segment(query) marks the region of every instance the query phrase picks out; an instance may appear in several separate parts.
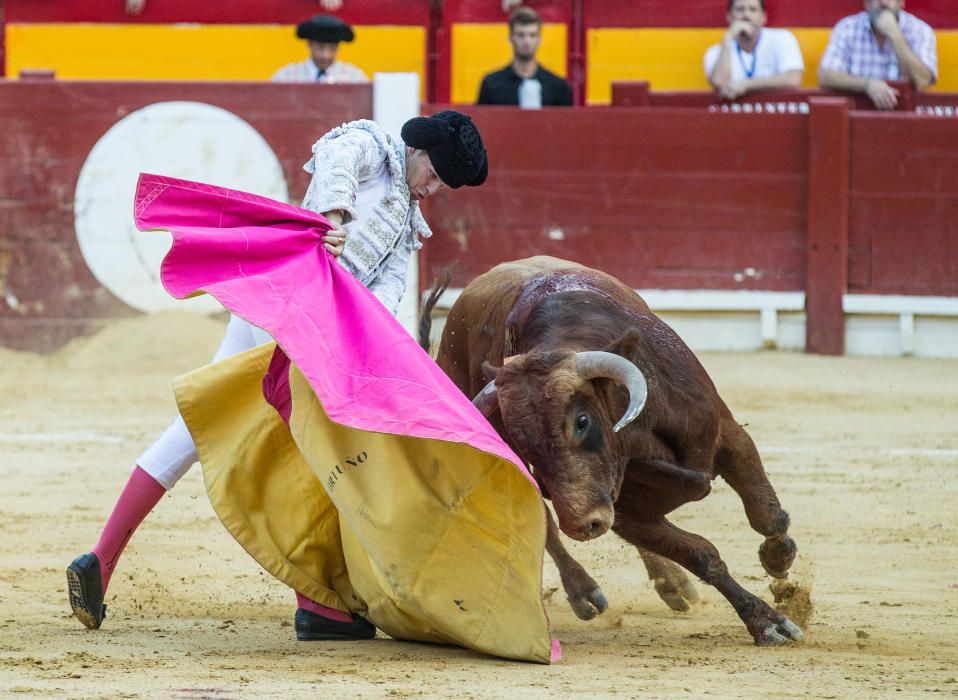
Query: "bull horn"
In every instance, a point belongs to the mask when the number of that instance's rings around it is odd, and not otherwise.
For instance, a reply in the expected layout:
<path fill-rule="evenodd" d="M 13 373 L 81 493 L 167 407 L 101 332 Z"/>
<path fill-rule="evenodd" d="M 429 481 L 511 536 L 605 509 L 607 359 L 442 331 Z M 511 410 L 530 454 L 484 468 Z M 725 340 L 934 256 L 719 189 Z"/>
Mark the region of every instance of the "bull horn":
<path fill-rule="evenodd" d="M 613 432 L 618 432 L 637 418 L 643 409 L 647 399 L 648 391 L 647 383 L 642 373 L 635 364 L 619 355 L 604 351 L 586 351 L 576 353 L 576 368 L 581 377 L 588 379 L 603 377 L 612 379 L 628 388 L 630 398 L 628 407 L 623 415 L 613 428 Z"/>
<path fill-rule="evenodd" d="M 499 406 L 495 380 L 491 380 L 473 399 L 471 403 L 487 418 L 495 412 Z"/>

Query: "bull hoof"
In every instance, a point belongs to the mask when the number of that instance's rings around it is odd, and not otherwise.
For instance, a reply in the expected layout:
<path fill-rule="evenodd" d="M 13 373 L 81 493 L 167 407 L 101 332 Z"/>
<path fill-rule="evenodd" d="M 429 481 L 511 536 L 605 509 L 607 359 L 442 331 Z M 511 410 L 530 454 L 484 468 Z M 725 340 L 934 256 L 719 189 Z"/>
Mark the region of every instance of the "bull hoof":
<path fill-rule="evenodd" d="M 779 537 L 767 538 L 759 548 L 759 558 L 762 565 L 767 574 L 778 579 L 788 578 L 788 571 L 794 561 L 797 551 L 797 546 L 791 538 L 786 535 Z"/>
<path fill-rule="evenodd" d="M 760 628 L 754 637 L 756 646 L 780 646 L 790 640 L 796 642 L 802 641 L 804 637 L 803 633 L 799 627 L 786 617 L 782 617 L 778 622 L 770 622 Z"/>
<path fill-rule="evenodd" d="M 677 612 L 687 612 L 692 604 L 698 602 L 699 596 L 694 586 L 683 573 L 679 572 L 680 579 L 671 579 L 658 578 L 655 582 L 655 588 L 660 598 L 673 610 Z"/>
<path fill-rule="evenodd" d="M 569 601 L 572 608 L 578 618 L 582 620 L 591 620 L 598 614 L 605 612 L 608 607 L 608 601 L 601 589 L 597 587 L 584 595 L 569 596 Z"/>

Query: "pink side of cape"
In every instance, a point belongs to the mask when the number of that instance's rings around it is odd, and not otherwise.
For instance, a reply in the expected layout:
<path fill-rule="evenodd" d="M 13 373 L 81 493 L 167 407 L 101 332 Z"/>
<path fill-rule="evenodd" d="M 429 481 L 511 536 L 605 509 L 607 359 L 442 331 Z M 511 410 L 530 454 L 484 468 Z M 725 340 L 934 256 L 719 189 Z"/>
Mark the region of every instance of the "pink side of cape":
<path fill-rule="evenodd" d="M 464 443 L 508 460 L 535 485 L 527 469 L 484 418 L 379 301 L 324 249 L 321 238 L 332 227 L 322 215 L 263 197 L 221 187 L 155 175 L 141 174 L 134 201 L 135 223 L 140 230 L 168 229 L 175 240 L 161 267 L 161 279 L 166 289 L 179 299 L 201 290 L 215 296 L 229 311 L 268 331 L 304 374 L 332 421 L 364 430 Z"/>

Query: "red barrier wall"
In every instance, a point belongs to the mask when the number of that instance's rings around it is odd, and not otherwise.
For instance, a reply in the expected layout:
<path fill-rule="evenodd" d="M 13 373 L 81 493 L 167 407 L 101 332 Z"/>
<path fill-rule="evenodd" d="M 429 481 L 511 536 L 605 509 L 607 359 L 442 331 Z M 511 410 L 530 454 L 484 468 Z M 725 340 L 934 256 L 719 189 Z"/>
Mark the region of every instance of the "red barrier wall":
<path fill-rule="evenodd" d="M 441 232 L 426 249 L 425 278 L 430 279 L 452 261 L 460 266 L 454 283 L 463 283 L 500 261 L 541 253 L 565 256 L 605 269 L 637 287 L 791 290 L 804 290 L 808 152 L 807 115 L 712 114 L 690 110 L 583 110 L 534 114 L 498 108 L 470 108 L 491 150 L 491 178 L 483 188 L 441 194 L 427 204 L 434 228 Z M 851 118 L 849 292 L 958 296 L 958 123 L 956 119 L 854 112 Z M 750 266 L 758 276 L 735 277 Z"/>
<path fill-rule="evenodd" d="M 459 286 L 501 261 L 538 254 L 555 254 L 601 268 L 640 288 L 801 291 L 823 295 L 821 308 L 830 314 L 843 287 L 841 268 L 816 277 L 820 268 L 837 262 L 829 251 L 847 241 L 847 292 L 958 296 L 958 119 L 908 114 L 849 113 L 847 146 L 827 147 L 828 119 L 812 130 L 813 114 L 725 114 L 689 109 L 590 108 L 534 112 L 498 107 L 470 107 L 490 151 L 490 178 L 485 186 L 442 193 L 425 204 L 436 235 L 423 250 L 422 279 L 425 286 L 450 262 L 460 265 L 453 284 Z M 79 169 L 100 137 L 127 113 L 157 102 L 188 99 L 228 109 L 254 127 L 278 157 L 294 203 L 302 197 L 308 178 L 301 170 L 313 139 L 340 122 L 371 115 L 370 86 L 158 83 L 148 84 L 18 81 L 0 84 L 0 121 L 6 129 L 0 148 L 0 341 L 11 348 L 51 349 L 109 317 L 134 313 L 93 278 L 77 246 L 73 205 Z M 835 148 L 847 148 L 848 211 L 809 194 L 810 172 L 828 179 Z M 820 267 L 808 252 L 816 243 L 824 257 Z M 425 113 L 444 105 L 425 105 Z"/>
<path fill-rule="evenodd" d="M 849 221 L 849 292 L 876 294 L 914 294 L 958 296 L 958 118 L 926 118 L 905 114 L 886 115 L 858 114 L 851 122 L 851 187 Z"/>
<path fill-rule="evenodd" d="M 99 319 L 129 314 L 133 311 L 100 285 L 86 266 L 76 240 L 73 202 L 79 171 L 95 142 L 123 116 L 148 104 L 170 100 L 193 100 L 225 108 L 251 124 L 272 148 L 281 163 L 292 201 L 300 202 L 309 180 L 301 165 L 309 158 L 312 140 L 343 121 L 372 117 L 371 85 L 336 86 L 248 84 L 226 84 L 13 82 L 0 82 L 0 122 L 5 128 L 0 150 L 0 292 L 17 298 L 16 306 L 0 301 L 0 343 L 15 348 L 52 349 L 96 324 Z"/>
<path fill-rule="evenodd" d="M 444 193 L 428 204 L 433 229 L 443 232 L 429 243 L 424 269 L 429 282 L 444 267 L 454 261 L 460 265 L 453 284 L 462 284 L 500 261 L 547 253 L 603 269 L 636 287 L 789 290 L 803 290 L 807 150 L 806 119 L 799 115 L 746 118 L 680 110 L 588 109 L 537 113 L 503 108 L 470 108 L 491 153 L 489 182 L 481 188 Z"/>

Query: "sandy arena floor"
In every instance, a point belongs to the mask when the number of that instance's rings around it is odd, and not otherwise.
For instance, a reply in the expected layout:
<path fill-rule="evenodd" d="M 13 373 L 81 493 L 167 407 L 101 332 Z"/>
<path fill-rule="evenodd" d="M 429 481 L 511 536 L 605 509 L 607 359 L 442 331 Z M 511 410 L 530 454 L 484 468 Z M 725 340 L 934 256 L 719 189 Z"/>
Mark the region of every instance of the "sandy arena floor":
<path fill-rule="evenodd" d="M 656 597 L 633 550 L 613 535 L 572 549 L 604 588 L 612 608 L 594 622 L 578 622 L 560 592 L 550 597 L 550 614 L 566 658 L 553 667 L 502 661 L 459 649 L 381 639 L 363 643 L 297 643 L 292 629 L 293 595 L 263 573 L 219 525 L 205 496 L 198 468 L 162 501 L 129 545 L 108 594 L 108 617 L 100 631 L 87 631 L 70 615 L 63 571 L 74 556 L 90 549 L 139 452 L 166 424 L 173 410 L 170 379 L 205 362 L 220 340 L 222 322 L 175 315 L 123 320 L 46 358 L 0 350 L 0 684 L 0 696 L 229 698 L 242 697 L 555 697 L 900 698 L 958 696 L 958 362 L 908 359 L 823 358 L 784 353 L 704 356 L 704 362 L 739 421 L 749 425 L 779 496 L 792 517 L 792 533 L 800 549 L 792 578 L 811 594 L 811 607 L 795 614 L 806 630 L 806 642 L 777 649 L 756 649 L 732 609 L 714 590 L 697 583 L 704 601 L 688 614 L 671 613 Z M 739 501 L 725 484 L 717 481 L 711 496 L 678 512 L 676 522 L 713 540 L 741 584 L 772 600 L 756 552 L 761 538 L 749 529 Z M 547 590 L 559 584 L 551 560 L 544 569 Z"/>

